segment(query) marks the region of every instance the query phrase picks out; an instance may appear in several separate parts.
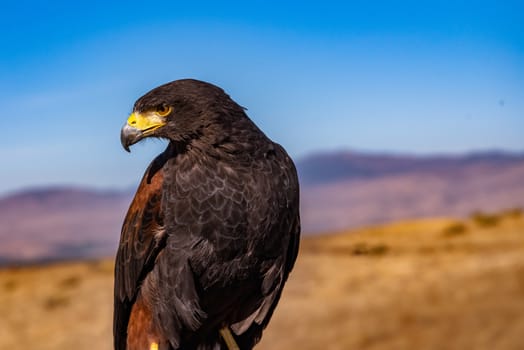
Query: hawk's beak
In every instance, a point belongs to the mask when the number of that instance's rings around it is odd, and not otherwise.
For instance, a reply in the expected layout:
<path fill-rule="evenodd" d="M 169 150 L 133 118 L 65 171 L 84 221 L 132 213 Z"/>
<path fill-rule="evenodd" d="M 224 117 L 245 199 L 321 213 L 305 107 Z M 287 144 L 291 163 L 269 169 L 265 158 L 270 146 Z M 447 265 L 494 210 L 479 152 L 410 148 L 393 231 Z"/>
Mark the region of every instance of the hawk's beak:
<path fill-rule="evenodd" d="M 126 123 L 121 130 L 121 144 L 126 151 L 130 152 L 129 147 L 144 138 L 151 135 L 154 131 L 165 124 L 165 119 L 154 113 L 148 113 L 144 114 L 136 112 L 132 112 Z"/>
<path fill-rule="evenodd" d="M 134 127 L 133 127 L 128 123 L 127 123 L 122 127 L 121 132 L 121 143 L 124 149 L 128 152 L 130 152 L 130 150 L 129 146 L 137 142 L 143 138 L 143 133 L 138 129 Z"/>

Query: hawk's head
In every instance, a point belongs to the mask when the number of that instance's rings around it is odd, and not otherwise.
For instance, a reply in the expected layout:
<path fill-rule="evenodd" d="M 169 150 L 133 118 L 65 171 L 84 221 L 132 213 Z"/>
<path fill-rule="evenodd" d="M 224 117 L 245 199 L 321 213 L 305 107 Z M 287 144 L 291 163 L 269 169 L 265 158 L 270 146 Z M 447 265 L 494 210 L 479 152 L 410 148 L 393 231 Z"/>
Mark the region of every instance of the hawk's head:
<path fill-rule="evenodd" d="M 121 131 L 121 142 L 124 149 L 128 151 L 130 146 L 147 137 L 154 137 L 163 138 L 178 142 L 188 142 L 207 133 L 217 131 L 216 125 L 223 126 L 231 124 L 236 119 L 245 117 L 242 107 L 237 104 L 220 88 L 208 83 L 191 79 L 184 79 L 171 82 L 153 89 L 135 102 L 133 110 Z"/>

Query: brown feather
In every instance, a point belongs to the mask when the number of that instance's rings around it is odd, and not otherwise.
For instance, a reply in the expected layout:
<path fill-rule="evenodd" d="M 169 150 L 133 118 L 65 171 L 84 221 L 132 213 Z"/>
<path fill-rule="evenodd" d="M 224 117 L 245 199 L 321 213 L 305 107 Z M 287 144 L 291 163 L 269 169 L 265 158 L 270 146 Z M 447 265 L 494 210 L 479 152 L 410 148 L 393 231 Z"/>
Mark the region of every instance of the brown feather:
<path fill-rule="evenodd" d="M 124 221 L 115 267 L 115 284 L 114 288 L 115 300 L 114 325 L 113 326 L 115 349 L 125 349 L 126 339 L 128 328 L 128 323 L 137 294 L 140 283 L 154 265 L 154 261 L 163 244 L 163 238 L 161 234 L 163 225 L 163 220 L 161 206 L 161 192 L 163 180 L 163 173 L 161 167 L 165 161 L 160 154 L 153 162 L 147 170 L 140 184 Z"/>
<path fill-rule="evenodd" d="M 150 349 L 153 343 L 159 344 L 163 343 L 158 330 L 154 329 L 152 319 L 153 319 L 150 308 L 143 300 L 140 296 L 139 296 L 133 305 L 129 320 L 127 332 L 128 332 L 127 339 L 127 350 L 145 350 Z"/>

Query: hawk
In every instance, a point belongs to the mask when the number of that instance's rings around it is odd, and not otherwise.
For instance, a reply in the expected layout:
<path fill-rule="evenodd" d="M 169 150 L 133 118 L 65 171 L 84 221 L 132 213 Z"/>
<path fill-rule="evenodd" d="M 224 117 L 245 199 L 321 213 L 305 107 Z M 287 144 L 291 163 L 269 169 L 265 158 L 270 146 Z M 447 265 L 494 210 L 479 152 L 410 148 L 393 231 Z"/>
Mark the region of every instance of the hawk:
<path fill-rule="evenodd" d="M 115 265 L 114 303 L 114 345 L 117 350 L 214 349 L 251 349 L 260 339 L 278 303 L 285 283 L 297 257 L 300 233 L 299 202 L 299 187 L 295 166 L 283 147 L 269 139 L 245 113 L 245 109 L 233 101 L 221 88 L 205 82 L 191 79 L 182 79 L 157 87 L 137 100 L 131 114 L 121 131 L 121 143 L 125 150 L 142 139 L 152 137 L 168 140 L 167 148 L 151 162 L 142 179 L 124 220 Z"/>

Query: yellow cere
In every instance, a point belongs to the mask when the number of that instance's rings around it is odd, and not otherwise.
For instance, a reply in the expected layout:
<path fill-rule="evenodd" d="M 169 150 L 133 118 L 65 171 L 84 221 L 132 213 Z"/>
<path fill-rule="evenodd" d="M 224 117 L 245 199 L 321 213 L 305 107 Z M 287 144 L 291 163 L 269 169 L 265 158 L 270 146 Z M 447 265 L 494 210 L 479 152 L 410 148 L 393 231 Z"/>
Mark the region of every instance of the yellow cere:
<path fill-rule="evenodd" d="M 150 349 L 148 350 L 158 350 L 159 346 L 158 348 L 158 343 L 154 342 L 152 342 L 150 346 Z"/>
<path fill-rule="evenodd" d="M 144 114 L 133 112 L 129 117 L 127 121 L 128 125 L 129 125 L 139 130 L 143 131 L 148 130 L 146 131 L 151 131 L 159 127 L 164 126 L 165 122 L 163 118 L 154 113 L 150 113 Z"/>

